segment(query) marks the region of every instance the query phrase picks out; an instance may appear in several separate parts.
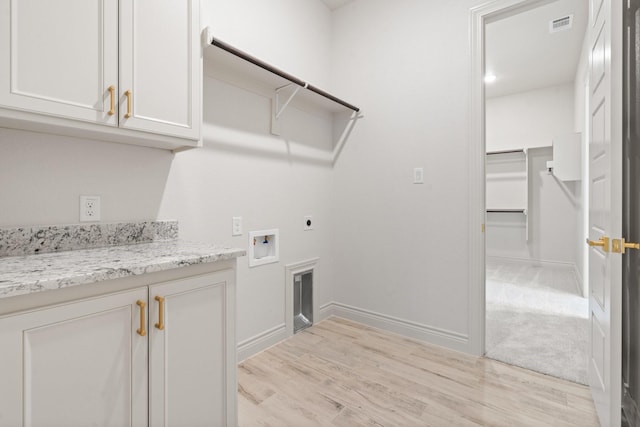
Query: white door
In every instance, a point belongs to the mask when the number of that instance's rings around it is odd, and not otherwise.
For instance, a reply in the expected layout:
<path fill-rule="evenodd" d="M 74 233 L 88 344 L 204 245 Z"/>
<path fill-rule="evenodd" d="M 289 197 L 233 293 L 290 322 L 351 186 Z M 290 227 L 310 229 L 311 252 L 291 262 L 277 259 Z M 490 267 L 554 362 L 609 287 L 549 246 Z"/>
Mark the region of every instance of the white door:
<path fill-rule="evenodd" d="M 117 113 L 109 114 L 112 99 L 115 105 L 118 87 L 118 0 L 0 0 L 0 7 L 0 67 L 0 106 L 117 126 Z"/>
<path fill-rule="evenodd" d="M 137 332 L 140 326 L 141 314 L 146 317 L 146 310 L 135 304 L 138 300 L 146 302 L 147 293 L 146 288 L 1 318 L 0 320 L 0 426 L 53 426 L 82 427 L 86 426 L 141 427 L 147 425 L 148 377 L 148 339 Z"/>
<path fill-rule="evenodd" d="M 225 271 L 212 274 L 150 286 L 150 416 L 150 425 L 171 427 L 190 426 L 236 426 L 236 361 L 235 352 L 233 271 Z"/>
<path fill-rule="evenodd" d="M 120 0 L 120 127 L 199 140 L 200 133 L 201 89 L 201 47 L 199 29 L 199 0 Z"/>
<path fill-rule="evenodd" d="M 608 238 L 621 238 L 622 211 L 622 139 L 621 135 L 622 111 L 621 85 L 622 81 L 621 39 L 622 31 L 622 0 L 590 0 L 590 81 L 589 184 L 590 192 L 589 215 L 589 240 L 597 245 L 591 247 L 589 253 L 590 325 L 589 383 L 602 426 L 620 426 L 621 395 L 621 254 L 611 252 L 611 245 Z"/>

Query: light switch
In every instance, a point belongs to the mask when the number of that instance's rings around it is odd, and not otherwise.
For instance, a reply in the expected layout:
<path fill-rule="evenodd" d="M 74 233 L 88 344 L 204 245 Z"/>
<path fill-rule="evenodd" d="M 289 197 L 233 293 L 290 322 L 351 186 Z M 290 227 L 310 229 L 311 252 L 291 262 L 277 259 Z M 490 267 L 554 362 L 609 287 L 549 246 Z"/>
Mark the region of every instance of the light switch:
<path fill-rule="evenodd" d="M 424 182 L 424 172 L 423 168 L 414 168 L 414 184 L 423 184 Z"/>
<path fill-rule="evenodd" d="M 232 236 L 238 236 L 242 235 L 242 217 L 233 217 L 232 220 Z"/>

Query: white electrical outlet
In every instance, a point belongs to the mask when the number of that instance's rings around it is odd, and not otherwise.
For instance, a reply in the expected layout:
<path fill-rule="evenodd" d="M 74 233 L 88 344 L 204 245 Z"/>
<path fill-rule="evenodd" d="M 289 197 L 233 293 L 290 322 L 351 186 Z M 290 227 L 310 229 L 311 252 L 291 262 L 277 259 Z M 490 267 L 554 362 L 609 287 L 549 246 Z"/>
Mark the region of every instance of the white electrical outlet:
<path fill-rule="evenodd" d="M 313 223 L 312 216 L 305 216 L 304 219 L 304 225 L 303 230 L 306 231 L 313 230 Z"/>
<path fill-rule="evenodd" d="M 414 168 L 414 184 L 423 184 L 424 182 L 424 172 L 423 168 Z"/>
<path fill-rule="evenodd" d="M 238 236 L 242 235 L 242 217 L 232 217 L 232 236 Z"/>
<path fill-rule="evenodd" d="M 101 205 L 100 200 L 100 196 L 80 196 L 79 216 L 81 222 L 87 222 L 100 221 L 101 213 L 100 215 Z"/>

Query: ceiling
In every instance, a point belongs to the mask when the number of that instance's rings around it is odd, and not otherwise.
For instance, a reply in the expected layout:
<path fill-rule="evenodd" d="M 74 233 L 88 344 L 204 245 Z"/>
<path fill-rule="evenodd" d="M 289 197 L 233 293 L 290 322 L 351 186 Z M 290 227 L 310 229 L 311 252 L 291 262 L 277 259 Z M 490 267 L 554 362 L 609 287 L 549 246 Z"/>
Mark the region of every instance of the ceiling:
<path fill-rule="evenodd" d="M 572 82 L 579 62 L 583 39 L 588 19 L 588 2 L 584 0 L 558 0 L 552 3 L 495 21 L 487 24 L 485 43 L 486 53 L 485 62 L 486 73 L 496 75 L 496 82 L 485 85 L 487 97 L 494 97 Z M 573 14 L 573 24 L 571 29 L 550 33 L 549 21 L 563 17 L 569 14 Z"/>

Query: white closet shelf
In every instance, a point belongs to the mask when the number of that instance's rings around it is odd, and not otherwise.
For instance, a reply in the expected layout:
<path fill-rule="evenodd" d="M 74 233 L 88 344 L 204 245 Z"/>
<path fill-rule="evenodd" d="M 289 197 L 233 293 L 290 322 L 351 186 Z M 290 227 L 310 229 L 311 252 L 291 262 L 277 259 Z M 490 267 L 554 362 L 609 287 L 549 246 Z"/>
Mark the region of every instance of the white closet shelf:
<path fill-rule="evenodd" d="M 526 154 L 526 153 L 525 149 L 515 149 L 511 150 L 490 151 L 486 152 L 487 157 L 488 156 L 492 155 L 511 154 L 517 154 L 515 153 L 522 154 Z"/>
<path fill-rule="evenodd" d="M 295 96 L 302 98 L 307 102 L 323 110 L 331 112 L 348 112 L 359 113 L 360 109 L 356 106 L 268 63 L 249 54 L 213 36 L 209 27 L 205 31 L 206 45 L 204 52 L 205 58 L 217 67 L 224 68 L 226 72 L 231 72 L 262 83 L 269 86 L 278 94 L 285 89 L 291 89 L 287 91 L 288 98 L 282 106 L 278 105 L 277 111 L 278 117 Z"/>
<path fill-rule="evenodd" d="M 486 192 L 485 206 L 487 214 L 513 214 L 522 215 L 525 223 L 525 240 L 529 241 L 529 228 L 531 219 L 528 210 L 530 205 L 529 196 L 529 160 L 527 148 L 515 148 L 504 150 L 486 152 L 485 188 Z"/>
<path fill-rule="evenodd" d="M 518 213 L 525 214 L 526 216 L 527 210 L 523 208 L 516 209 L 508 208 L 507 208 L 487 208 L 486 211 L 488 213 Z"/>

